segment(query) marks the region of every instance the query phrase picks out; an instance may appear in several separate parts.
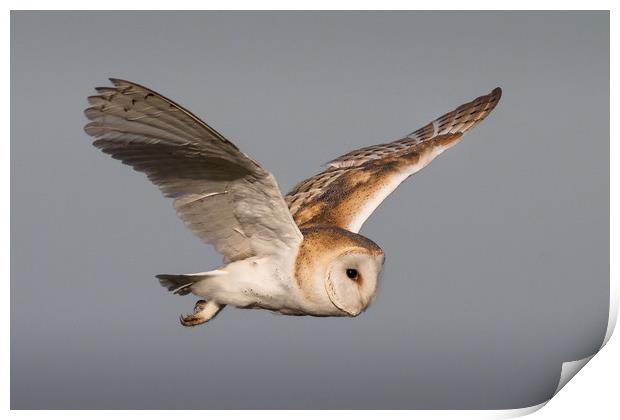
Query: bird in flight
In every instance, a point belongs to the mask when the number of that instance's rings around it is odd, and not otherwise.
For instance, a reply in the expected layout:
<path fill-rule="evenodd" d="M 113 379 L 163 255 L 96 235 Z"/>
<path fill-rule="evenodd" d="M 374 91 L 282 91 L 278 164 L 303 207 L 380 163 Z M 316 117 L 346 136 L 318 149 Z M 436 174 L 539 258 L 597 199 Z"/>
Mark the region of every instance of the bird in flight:
<path fill-rule="evenodd" d="M 399 140 L 357 149 L 330 161 L 324 171 L 300 183 L 284 197 L 272 175 L 223 136 L 192 113 L 156 92 L 138 84 L 124 80 L 110 79 L 113 86 L 96 88 L 97 94 L 88 98 L 90 105 L 84 112 L 90 121 L 85 127 L 86 133 L 94 138 L 94 146 L 146 175 L 168 197 L 173 198 L 177 214 L 195 234 L 223 255 L 224 265 L 211 271 L 177 275 L 163 274 L 157 276 L 161 285 L 178 295 L 194 294 L 199 298 L 192 313 L 180 317 L 183 326 L 196 326 L 211 320 L 227 305 L 243 308 L 261 308 L 289 315 L 332 316 L 357 316 L 369 306 L 376 292 L 384 261 L 384 252 L 374 242 L 358 233 L 365 220 L 400 183 L 423 168 L 444 151 L 458 143 L 466 132 L 478 124 L 494 109 L 501 97 L 501 88 L 464 104 Z"/>

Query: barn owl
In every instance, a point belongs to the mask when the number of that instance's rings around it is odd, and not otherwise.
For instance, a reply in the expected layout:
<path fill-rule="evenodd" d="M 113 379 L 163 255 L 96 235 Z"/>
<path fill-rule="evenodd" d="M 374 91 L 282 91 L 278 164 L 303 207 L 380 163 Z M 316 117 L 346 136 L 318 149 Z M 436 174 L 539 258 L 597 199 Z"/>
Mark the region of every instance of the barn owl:
<path fill-rule="evenodd" d="M 355 317 L 367 308 L 375 296 L 385 257 L 381 247 L 358 233 L 366 219 L 401 182 L 423 168 L 444 151 L 458 143 L 465 132 L 477 125 L 494 109 L 501 97 L 500 87 L 463 105 L 396 141 L 362 148 L 345 154 L 327 163 L 324 171 L 300 183 L 284 197 L 273 176 L 223 136 L 189 111 L 146 87 L 125 80 L 111 79 L 113 86 L 96 88 L 97 95 L 88 97 L 90 105 L 84 112 L 90 121 L 85 127 L 86 133 L 94 138 L 94 146 L 146 175 L 168 197 L 173 198 L 177 214 L 195 234 L 223 255 L 224 265 L 210 271 L 178 275 L 157 275 L 161 285 L 178 295 L 192 294 L 200 297 L 191 313 L 180 318 L 182 326 L 195 326 L 211 320 L 227 305 L 242 308 L 260 308 L 288 315 L 341 316 Z"/>

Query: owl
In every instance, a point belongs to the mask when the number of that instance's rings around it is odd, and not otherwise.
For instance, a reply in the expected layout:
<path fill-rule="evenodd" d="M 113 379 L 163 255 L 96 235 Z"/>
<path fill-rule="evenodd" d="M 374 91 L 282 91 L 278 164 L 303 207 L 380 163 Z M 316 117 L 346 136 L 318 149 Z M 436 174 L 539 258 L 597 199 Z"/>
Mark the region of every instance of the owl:
<path fill-rule="evenodd" d="M 368 308 L 376 293 L 385 259 L 384 251 L 371 240 L 358 233 L 366 219 L 397 186 L 461 140 L 463 134 L 478 124 L 494 109 L 501 97 L 500 88 L 460 106 L 401 139 L 354 150 L 328 162 L 324 171 L 296 185 L 287 195 L 283 196 L 273 175 L 222 135 L 189 111 L 154 91 L 135 83 L 117 79 L 110 79 L 113 86 L 96 88 L 97 94 L 88 98 L 86 133 L 94 138 L 94 146 L 146 175 L 166 196 L 172 198 L 178 215 L 191 231 L 223 255 L 223 265 L 210 271 L 179 275 L 163 274 L 156 276 L 162 286 L 177 295 L 192 294 L 200 298 L 190 314 L 180 317 L 182 326 L 196 326 L 212 320 L 227 304 L 239 308 L 260 308 L 287 315 L 355 317 Z"/>

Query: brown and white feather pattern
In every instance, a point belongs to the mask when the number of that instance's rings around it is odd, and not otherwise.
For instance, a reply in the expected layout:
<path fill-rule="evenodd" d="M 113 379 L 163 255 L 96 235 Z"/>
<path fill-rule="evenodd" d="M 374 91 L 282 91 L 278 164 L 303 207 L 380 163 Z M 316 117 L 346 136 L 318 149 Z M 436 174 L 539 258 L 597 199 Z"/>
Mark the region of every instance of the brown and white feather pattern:
<path fill-rule="evenodd" d="M 299 226 L 335 225 L 357 233 L 364 222 L 382 201 L 405 179 L 424 167 L 445 150 L 458 143 L 463 134 L 478 124 L 494 109 L 501 97 L 501 88 L 496 88 L 489 94 L 462 105 L 410 134 L 404 138 L 390 143 L 375 145 L 355 150 L 330 161 L 325 171 L 298 184 L 285 198 L 295 221 Z"/>
<path fill-rule="evenodd" d="M 274 177 L 216 131 L 185 109 L 153 91 L 134 83 L 111 78 L 114 87 L 97 88 L 98 95 L 89 97 L 90 107 L 84 113 L 91 122 L 85 126 L 85 131 L 96 139 L 93 144 L 106 153 L 145 174 L 166 196 L 174 198 L 177 213 L 192 231 L 223 254 L 226 261 L 234 261 L 254 256 L 270 255 L 279 252 L 284 248 L 295 249 L 302 237 L 289 212 Z"/>

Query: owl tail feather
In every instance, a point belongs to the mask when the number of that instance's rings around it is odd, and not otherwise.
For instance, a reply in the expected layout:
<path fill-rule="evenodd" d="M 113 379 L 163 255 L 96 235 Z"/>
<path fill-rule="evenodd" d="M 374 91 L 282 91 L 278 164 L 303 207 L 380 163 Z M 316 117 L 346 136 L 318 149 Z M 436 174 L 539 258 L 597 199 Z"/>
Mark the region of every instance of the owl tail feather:
<path fill-rule="evenodd" d="M 182 296 L 191 293 L 191 285 L 199 281 L 209 277 L 221 275 L 227 273 L 221 270 L 215 270 L 207 272 L 190 274 L 172 275 L 174 274 L 160 274 L 155 277 L 159 279 L 160 285 L 164 287 L 168 290 L 174 293 Z"/>

